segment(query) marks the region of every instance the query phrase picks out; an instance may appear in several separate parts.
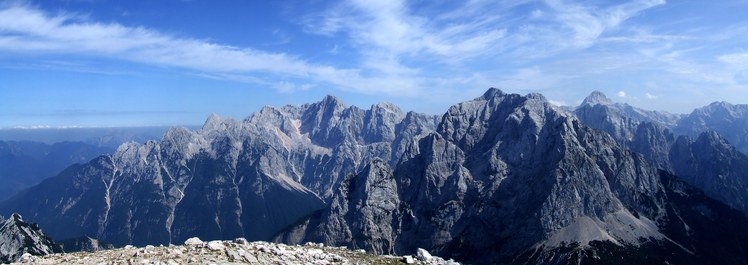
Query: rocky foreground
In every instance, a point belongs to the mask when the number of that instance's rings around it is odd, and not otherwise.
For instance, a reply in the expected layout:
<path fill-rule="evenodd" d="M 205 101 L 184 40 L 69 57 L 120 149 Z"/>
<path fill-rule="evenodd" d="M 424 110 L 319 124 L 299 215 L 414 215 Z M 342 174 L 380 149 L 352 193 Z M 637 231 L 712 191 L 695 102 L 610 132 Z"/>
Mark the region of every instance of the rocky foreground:
<path fill-rule="evenodd" d="M 460 264 L 451 260 L 447 261 L 439 257 L 434 256 L 422 249 L 418 249 L 416 255 L 410 256 L 383 256 L 366 253 L 362 250 L 352 250 L 342 247 L 329 247 L 322 244 L 310 243 L 303 245 L 289 245 L 264 242 L 249 242 L 241 238 L 231 241 L 214 241 L 204 242 L 197 238 L 189 238 L 184 245 L 174 246 L 148 246 L 140 248 L 129 246 L 122 248 L 91 252 L 82 252 L 36 256 L 25 254 L 15 264 L 166 264 L 170 265 L 175 264 Z"/>

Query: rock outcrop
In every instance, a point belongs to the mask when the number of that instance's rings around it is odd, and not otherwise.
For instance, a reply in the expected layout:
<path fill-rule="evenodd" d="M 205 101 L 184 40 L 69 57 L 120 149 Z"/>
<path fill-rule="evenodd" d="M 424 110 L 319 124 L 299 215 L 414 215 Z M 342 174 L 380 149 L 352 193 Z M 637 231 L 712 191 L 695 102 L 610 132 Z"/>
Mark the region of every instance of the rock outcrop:
<path fill-rule="evenodd" d="M 25 222 L 19 214 L 13 214 L 6 220 L 0 219 L 2 222 L 0 225 L 0 263 L 6 263 L 15 261 L 26 255 L 44 255 L 63 252 L 61 246 L 45 235 L 37 225 Z"/>
<path fill-rule="evenodd" d="M 373 160 L 360 174 L 347 176 L 333 197 L 330 206 L 326 209 L 313 215 L 292 229 L 276 236 L 275 241 L 297 244 L 304 242 L 319 242 L 326 245 L 345 246 L 355 249 L 365 249 L 379 253 L 395 253 L 395 247 L 397 236 L 395 229 L 396 225 L 402 214 L 399 210 L 400 204 L 397 185 L 390 167 L 383 160 Z"/>

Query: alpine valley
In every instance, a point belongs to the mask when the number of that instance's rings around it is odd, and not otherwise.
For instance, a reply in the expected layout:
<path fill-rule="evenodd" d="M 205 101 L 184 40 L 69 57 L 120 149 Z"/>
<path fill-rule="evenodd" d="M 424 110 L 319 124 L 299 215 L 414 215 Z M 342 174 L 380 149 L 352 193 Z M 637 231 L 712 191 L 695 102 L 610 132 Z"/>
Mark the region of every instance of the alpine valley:
<path fill-rule="evenodd" d="M 541 94 L 507 94 L 493 87 L 477 98 L 452 106 L 441 117 L 406 112 L 389 103 L 378 103 L 366 109 L 346 105 L 331 95 L 316 103 L 298 106 L 266 107 L 241 121 L 211 115 L 200 129 L 170 128 L 159 141 L 122 143 L 113 154 L 100 156 L 82 164 L 76 164 L 0 203 L 0 214 L 10 217 L 0 231 L 0 249 L 6 262 L 18 259 L 23 253 L 44 254 L 63 251 L 50 237 L 60 242 L 84 238 L 87 246 L 111 244 L 115 247 L 180 244 L 193 236 L 207 241 L 243 238 L 295 245 L 312 242 L 363 250 L 371 253 L 401 255 L 416 253 L 421 248 L 444 258 L 472 264 L 747 264 L 748 256 L 748 106 L 717 102 L 686 115 L 644 110 L 612 101 L 599 92 L 593 92 L 578 108 L 564 108 L 552 105 Z M 36 235 L 21 241 L 28 250 L 16 248 L 19 235 Z M 22 222 L 20 215 L 39 226 Z"/>

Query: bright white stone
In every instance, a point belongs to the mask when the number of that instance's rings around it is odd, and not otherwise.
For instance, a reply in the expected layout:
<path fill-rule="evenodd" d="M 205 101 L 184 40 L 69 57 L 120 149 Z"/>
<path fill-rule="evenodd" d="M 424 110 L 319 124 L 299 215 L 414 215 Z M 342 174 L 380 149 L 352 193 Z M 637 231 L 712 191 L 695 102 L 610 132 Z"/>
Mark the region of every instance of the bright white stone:
<path fill-rule="evenodd" d="M 198 245 L 203 244 L 203 241 L 201 240 L 197 237 L 193 237 L 188 239 L 183 243 L 186 245 Z"/>
<path fill-rule="evenodd" d="M 418 248 L 416 254 L 417 252 L 417 258 L 424 261 L 428 261 L 432 259 L 433 257 L 429 252 L 424 249 L 420 248 Z"/>
<path fill-rule="evenodd" d="M 213 241 L 211 241 L 207 244 L 209 249 L 212 250 L 216 251 L 217 250 L 223 250 L 225 247 L 221 241 L 215 240 Z"/>

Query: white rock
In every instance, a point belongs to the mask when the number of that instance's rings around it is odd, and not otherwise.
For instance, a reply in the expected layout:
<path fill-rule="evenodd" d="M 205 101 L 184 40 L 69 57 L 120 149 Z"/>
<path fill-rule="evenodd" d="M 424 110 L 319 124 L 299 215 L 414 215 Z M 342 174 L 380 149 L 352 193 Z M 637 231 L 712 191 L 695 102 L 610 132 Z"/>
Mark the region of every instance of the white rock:
<path fill-rule="evenodd" d="M 323 250 L 319 249 L 308 249 L 307 252 L 307 254 L 312 255 L 318 255 L 323 253 Z"/>
<path fill-rule="evenodd" d="M 405 255 L 407 256 L 403 256 L 403 262 L 405 262 L 407 264 L 413 264 L 415 263 L 415 259 L 411 256 L 409 255 Z"/>
<path fill-rule="evenodd" d="M 204 242 L 197 237 L 193 237 L 188 239 L 183 243 L 186 245 L 200 245 Z"/>
<path fill-rule="evenodd" d="M 210 250 L 215 250 L 213 251 L 221 250 L 225 249 L 225 247 L 222 242 L 223 241 L 215 240 L 214 241 L 210 241 L 207 245 Z"/>
<path fill-rule="evenodd" d="M 418 248 L 416 253 L 416 257 L 419 259 L 423 261 L 428 261 L 432 259 L 433 257 L 429 252 L 424 249 L 420 248 Z"/>
<path fill-rule="evenodd" d="M 21 261 L 30 260 L 33 256 L 33 255 L 28 253 L 24 253 L 20 258 Z"/>

